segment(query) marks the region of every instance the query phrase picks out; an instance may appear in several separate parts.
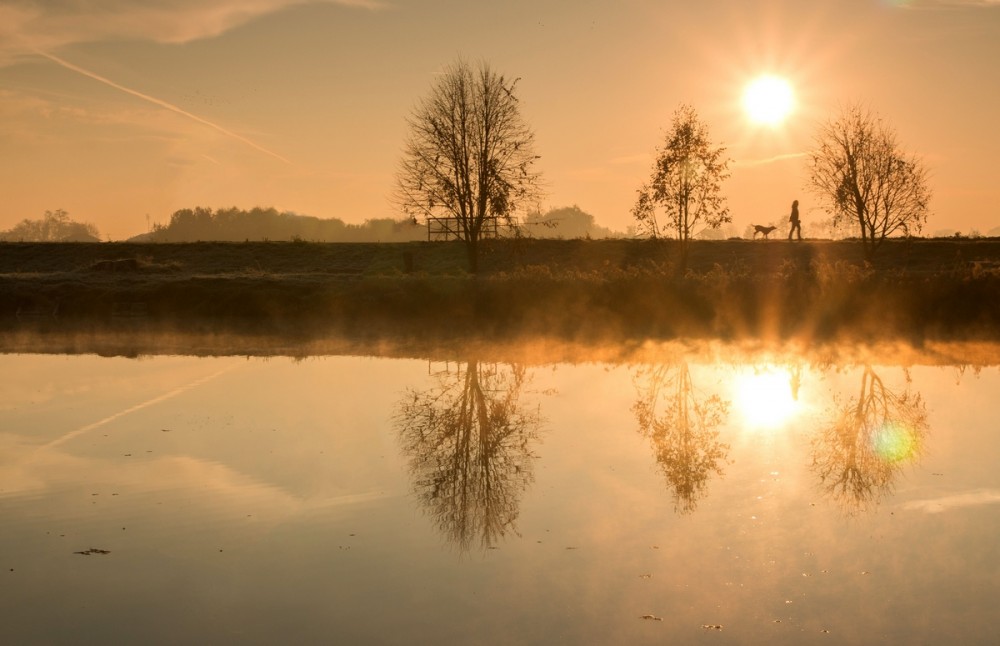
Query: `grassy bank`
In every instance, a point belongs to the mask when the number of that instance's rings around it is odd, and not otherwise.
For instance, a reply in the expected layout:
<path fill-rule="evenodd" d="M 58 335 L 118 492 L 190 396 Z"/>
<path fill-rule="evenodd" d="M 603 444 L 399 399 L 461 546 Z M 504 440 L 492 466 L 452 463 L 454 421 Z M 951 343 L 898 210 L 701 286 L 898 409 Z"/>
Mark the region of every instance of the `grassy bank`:
<path fill-rule="evenodd" d="M 1000 338 L 1000 240 L 892 240 L 872 266 L 863 262 L 859 245 L 851 242 L 718 241 L 694 243 L 686 270 L 677 269 L 675 245 L 642 241 L 529 241 L 502 241 L 487 246 L 479 276 L 466 275 L 463 246 L 450 243 L 355 244 L 274 243 L 106 244 L 0 244 L 0 319 L 7 330 L 41 320 L 104 320 L 125 318 L 182 325 L 225 324 L 237 328 L 320 328 L 361 335 L 404 332 L 415 336 L 484 336 L 499 338 L 528 334 L 592 340 L 606 338 L 763 338 L 767 339 Z"/>

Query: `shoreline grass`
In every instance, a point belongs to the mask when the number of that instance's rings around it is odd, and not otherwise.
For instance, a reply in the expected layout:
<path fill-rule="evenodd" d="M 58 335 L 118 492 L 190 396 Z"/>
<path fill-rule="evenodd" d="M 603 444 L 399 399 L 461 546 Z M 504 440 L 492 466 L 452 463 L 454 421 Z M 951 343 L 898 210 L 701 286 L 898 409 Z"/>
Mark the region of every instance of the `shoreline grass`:
<path fill-rule="evenodd" d="M 8 329 L 46 318 L 99 321 L 125 317 L 181 325 L 207 321 L 237 329 L 328 329 L 347 334 L 398 334 L 508 338 L 520 335 L 546 335 L 585 340 L 650 338 L 791 339 L 815 340 L 942 339 L 1000 339 L 1000 241 L 890 240 L 876 263 L 864 263 L 859 246 L 850 242 L 706 241 L 692 244 L 688 268 L 680 273 L 675 265 L 676 249 L 669 241 L 547 241 L 496 241 L 487 246 L 480 274 L 472 277 L 463 271 L 464 249 L 458 243 L 365 243 L 0 244 L 0 327 Z"/>

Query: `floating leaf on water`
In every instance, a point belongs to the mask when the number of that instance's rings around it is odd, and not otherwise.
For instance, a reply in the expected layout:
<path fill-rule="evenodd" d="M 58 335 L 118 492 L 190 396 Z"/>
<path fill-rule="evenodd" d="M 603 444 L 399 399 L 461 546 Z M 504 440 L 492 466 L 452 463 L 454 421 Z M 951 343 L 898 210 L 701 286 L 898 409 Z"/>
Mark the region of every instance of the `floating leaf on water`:
<path fill-rule="evenodd" d="M 662 617 L 658 617 L 654 615 L 650 614 L 643 614 L 645 615 L 640 615 L 639 618 L 645 620 L 662 621 Z"/>
<path fill-rule="evenodd" d="M 110 554 L 110 551 L 97 548 L 90 548 L 86 550 L 73 552 L 76 554 L 85 555 L 87 556 L 96 554 L 99 555 L 105 555 Z"/>
<path fill-rule="evenodd" d="M 714 624 L 705 624 L 701 626 L 707 630 L 713 630 L 720 631 L 724 628 L 723 627 L 722 625 Z"/>

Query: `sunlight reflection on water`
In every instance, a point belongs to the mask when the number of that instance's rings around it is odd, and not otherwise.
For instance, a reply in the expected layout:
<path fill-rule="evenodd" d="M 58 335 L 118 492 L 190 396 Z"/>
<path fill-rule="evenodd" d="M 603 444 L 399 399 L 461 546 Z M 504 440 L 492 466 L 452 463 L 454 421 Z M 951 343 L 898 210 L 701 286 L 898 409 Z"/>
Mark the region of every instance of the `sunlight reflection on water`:
<path fill-rule="evenodd" d="M 749 370 L 736 372 L 732 379 L 735 404 L 749 430 L 774 430 L 786 425 L 791 418 L 800 412 L 802 407 L 797 398 L 798 392 L 797 382 L 800 378 L 797 372 L 794 378 L 789 369 L 770 366 L 765 366 Z"/>

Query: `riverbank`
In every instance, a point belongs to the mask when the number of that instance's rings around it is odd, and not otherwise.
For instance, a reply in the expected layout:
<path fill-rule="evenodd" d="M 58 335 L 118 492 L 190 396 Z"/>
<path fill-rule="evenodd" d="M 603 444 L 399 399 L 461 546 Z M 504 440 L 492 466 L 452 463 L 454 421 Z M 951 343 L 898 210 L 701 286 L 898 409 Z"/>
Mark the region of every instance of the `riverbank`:
<path fill-rule="evenodd" d="M 872 265 L 863 261 L 859 244 L 849 241 L 700 241 L 692 244 L 687 269 L 679 271 L 676 246 L 669 242 L 524 240 L 494 242 L 485 247 L 479 276 L 466 274 L 464 248 L 455 243 L 347 244 L 292 243 L 92 244 L 0 244 L 0 325 L 8 330 L 55 321 L 106 321 L 127 319 L 189 329 L 207 325 L 238 330 L 327 330 L 354 336 L 409 335 L 422 338 L 545 336 L 582 340 L 663 338 L 853 340 L 1000 339 L 1000 240 L 890 240 Z"/>

